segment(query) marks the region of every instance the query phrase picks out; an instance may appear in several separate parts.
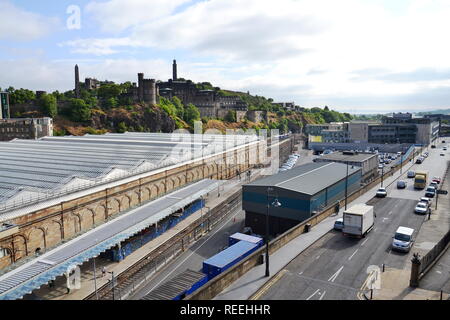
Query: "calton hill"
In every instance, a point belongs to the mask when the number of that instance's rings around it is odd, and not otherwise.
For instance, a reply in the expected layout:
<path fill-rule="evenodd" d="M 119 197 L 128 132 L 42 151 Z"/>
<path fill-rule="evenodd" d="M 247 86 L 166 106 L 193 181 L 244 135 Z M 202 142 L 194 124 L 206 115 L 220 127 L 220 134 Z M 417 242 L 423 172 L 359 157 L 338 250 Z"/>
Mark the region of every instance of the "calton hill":
<path fill-rule="evenodd" d="M 102 85 L 97 89 L 80 91 L 80 98 L 76 98 L 73 90 L 62 93 L 57 91 L 51 93 L 41 92 L 36 92 L 26 89 L 16 89 L 11 87 L 5 90 L 10 93 L 11 117 L 16 118 L 33 118 L 46 116 L 54 119 L 54 134 L 58 136 L 65 135 L 103 134 L 109 132 L 123 133 L 127 131 L 132 132 L 159 132 L 170 133 L 177 129 L 185 129 L 193 131 L 194 121 L 202 121 L 204 130 L 211 129 L 216 129 L 224 132 L 228 129 L 241 129 L 245 131 L 249 129 L 279 129 L 281 133 L 291 132 L 296 133 L 302 133 L 306 124 L 318 124 L 325 123 L 350 121 L 354 118 L 350 114 L 336 112 L 327 107 L 321 108 L 316 107 L 312 108 L 295 107 L 289 109 L 280 104 L 274 104 L 272 99 L 246 93 L 223 90 L 207 82 L 196 84 L 199 89 L 214 90 L 218 95 L 227 96 L 239 96 L 248 106 L 249 111 L 262 111 L 261 122 L 253 122 L 246 118 L 237 121 L 236 111 L 230 110 L 224 118 L 215 118 L 201 117 L 199 108 L 192 104 L 184 105 L 182 101 L 176 96 L 170 99 L 160 97 L 156 106 L 145 103 L 135 103 L 125 94 L 132 84 L 127 82 L 120 84 L 109 83 Z"/>

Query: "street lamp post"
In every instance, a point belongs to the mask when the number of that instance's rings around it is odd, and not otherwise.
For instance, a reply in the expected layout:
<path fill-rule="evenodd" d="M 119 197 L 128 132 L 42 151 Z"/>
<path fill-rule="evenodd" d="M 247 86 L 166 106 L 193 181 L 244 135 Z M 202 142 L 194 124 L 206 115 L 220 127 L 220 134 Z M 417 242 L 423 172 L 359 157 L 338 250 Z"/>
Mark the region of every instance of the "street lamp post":
<path fill-rule="evenodd" d="M 273 188 L 269 187 L 268 186 L 267 193 L 267 203 L 266 222 L 266 267 L 265 276 L 268 277 L 270 276 L 269 257 L 269 215 L 270 203 L 269 199 L 270 195 L 269 193 L 274 190 Z M 280 207 L 281 205 L 278 200 L 276 198 L 272 205 L 275 207 Z"/>
<path fill-rule="evenodd" d="M 381 189 L 383 186 L 384 172 L 384 164 L 382 168 L 381 183 Z"/>
<path fill-rule="evenodd" d="M 347 206 L 348 192 L 348 183 L 349 167 L 349 163 L 348 161 L 346 162 L 347 166 L 346 180 L 345 189 L 345 210 L 347 210 Z"/>

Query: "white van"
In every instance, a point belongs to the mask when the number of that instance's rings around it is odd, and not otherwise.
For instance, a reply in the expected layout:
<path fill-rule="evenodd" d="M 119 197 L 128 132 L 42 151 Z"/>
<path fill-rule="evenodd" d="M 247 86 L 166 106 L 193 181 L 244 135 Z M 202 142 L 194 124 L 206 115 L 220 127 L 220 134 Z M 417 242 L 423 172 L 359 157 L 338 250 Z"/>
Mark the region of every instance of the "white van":
<path fill-rule="evenodd" d="M 409 252 L 411 248 L 414 241 L 413 242 L 412 236 L 414 232 L 414 229 L 409 228 L 405 227 L 399 227 L 396 232 L 393 238 L 392 247 L 393 250 L 396 250 L 405 252 Z"/>

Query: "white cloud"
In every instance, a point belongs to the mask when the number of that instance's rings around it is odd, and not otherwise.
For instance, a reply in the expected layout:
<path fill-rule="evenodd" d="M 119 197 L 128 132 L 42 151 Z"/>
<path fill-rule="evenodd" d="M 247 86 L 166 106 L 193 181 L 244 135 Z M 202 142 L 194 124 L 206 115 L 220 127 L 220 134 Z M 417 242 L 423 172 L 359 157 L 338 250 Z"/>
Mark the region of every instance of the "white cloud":
<path fill-rule="evenodd" d="M 99 2 L 95 1 L 90 3 L 86 6 L 86 11 L 94 17 L 100 25 L 103 31 L 108 32 L 119 32 L 131 27 L 138 25 L 144 22 L 153 21 L 170 14 L 179 6 L 192 0 L 136 0 L 111 0 L 106 2 Z"/>
<path fill-rule="evenodd" d="M 1 16 L 0 23 L 0 39 L 24 41 L 36 40 L 50 33 L 57 24 L 59 20 L 42 16 L 22 9 L 16 6 L 8 0 L 0 0 L 0 12 Z"/>

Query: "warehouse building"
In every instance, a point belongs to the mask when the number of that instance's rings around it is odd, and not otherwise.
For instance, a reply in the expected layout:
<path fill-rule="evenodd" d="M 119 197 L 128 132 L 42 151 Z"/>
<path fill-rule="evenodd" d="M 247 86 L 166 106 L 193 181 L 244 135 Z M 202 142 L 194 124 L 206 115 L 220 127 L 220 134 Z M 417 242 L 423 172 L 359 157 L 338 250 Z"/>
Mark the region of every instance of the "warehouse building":
<path fill-rule="evenodd" d="M 337 152 L 320 157 L 315 159 L 314 162 L 334 162 L 346 164 L 353 166 L 362 167 L 362 182 L 370 181 L 378 175 L 378 158 L 376 154 L 368 153 L 349 152 L 343 151 L 345 152 Z"/>
<path fill-rule="evenodd" d="M 269 232 L 272 237 L 283 233 L 293 227 L 328 208 L 337 204 L 337 202 L 345 198 L 347 170 L 347 165 L 336 163 L 310 163 L 279 174 L 258 180 L 243 187 L 243 209 L 246 213 L 246 227 L 250 227 L 254 233 L 262 235 L 266 234 L 266 215 L 269 214 Z M 356 166 L 349 166 L 347 189 L 349 195 L 361 187 L 362 168 Z M 267 203 L 271 204 L 268 212 Z"/>

